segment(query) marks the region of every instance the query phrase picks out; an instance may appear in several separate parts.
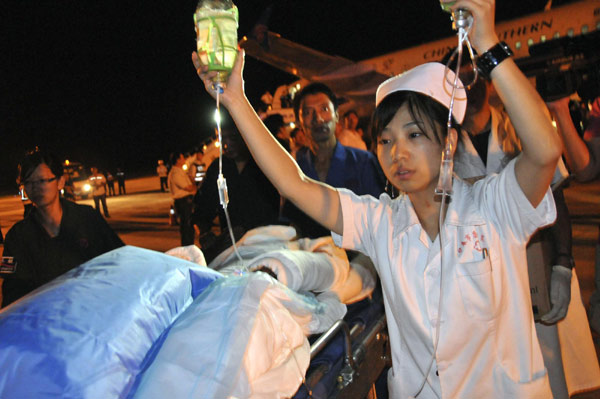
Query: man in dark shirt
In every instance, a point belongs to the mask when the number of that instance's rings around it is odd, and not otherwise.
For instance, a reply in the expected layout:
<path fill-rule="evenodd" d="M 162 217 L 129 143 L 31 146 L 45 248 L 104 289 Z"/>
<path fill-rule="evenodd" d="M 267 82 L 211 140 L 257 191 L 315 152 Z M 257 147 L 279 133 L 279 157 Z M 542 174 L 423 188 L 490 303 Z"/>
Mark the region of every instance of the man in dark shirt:
<path fill-rule="evenodd" d="M 222 125 L 223 153 L 222 172 L 227 184 L 229 201 L 227 208 L 235 238 L 239 239 L 245 232 L 256 227 L 278 223 L 279 213 L 280 197 L 277 191 L 260 170 L 252 158 L 241 136 L 232 121 L 224 118 Z M 224 211 L 220 203 L 217 181 L 219 173 L 219 160 L 215 160 L 208 169 L 203 183 L 194 200 L 194 213 L 192 221 L 200 231 L 200 243 L 203 252 L 208 262 L 223 250 L 232 245 Z M 221 233 L 218 237 L 211 232 L 213 221 L 218 214 Z"/>
<path fill-rule="evenodd" d="M 338 120 L 338 100 L 330 88 L 321 83 L 314 83 L 305 87 L 294 99 L 294 109 L 295 115 L 310 145 L 300 149 L 296 154 L 296 160 L 299 166 L 306 175 L 313 179 L 324 182 L 334 187 L 347 188 L 359 195 L 369 194 L 377 198 L 384 190 L 384 178 L 376 158 L 372 153 L 358 149 L 341 145 L 334 134 Z M 329 231 L 314 221 L 289 202 L 286 202 L 284 209 L 284 218 L 290 221 L 300 236 L 313 238 L 330 235 Z"/>
<path fill-rule="evenodd" d="M 96 210 L 89 206 L 76 204 L 60 197 L 59 193 L 64 185 L 63 169 L 59 161 L 52 155 L 36 149 L 26 155 L 20 166 L 20 174 L 19 178 L 34 206 L 31 212 L 21 221 L 15 224 L 6 234 L 4 246 L 3 261 L 0 277 L 4 280 L 2 287 L 2 307 L 6 306 L 37 288 L 94 257 L 124 245 L 121 240 Z"/>
<path fill-rule="evenodd" d="M 119 195 L 124 195 L 126 194 L 125 183 L 125 175 L 124 171 L 120 168 L 117 168 L 116 176 L 118 184 Z"/>

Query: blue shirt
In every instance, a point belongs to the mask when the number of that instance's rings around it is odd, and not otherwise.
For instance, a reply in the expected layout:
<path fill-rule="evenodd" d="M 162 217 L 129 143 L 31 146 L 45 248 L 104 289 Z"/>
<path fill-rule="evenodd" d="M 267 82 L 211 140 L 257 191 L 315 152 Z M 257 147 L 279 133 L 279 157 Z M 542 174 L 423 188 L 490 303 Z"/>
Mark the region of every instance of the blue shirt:
<path fill-rule="evenodd" d="M 372 153 L 358 149 L 344 146 L 337 142 L 334 151 L 325 183 L 337 188 L 346 188 L 358 195 L 370 194 L 376 198 L 383 192 L 384 185 L 383 178 L 378 162 Z M 312 152 L 306 147 L 299 150 L 296 156 L 297 163 L 305 174 L 312 179 L 319 180 L 314 164 Z"/>
<path fill-rule="evenodd" d="M 346 188 L 358 195 L 370 194 L 376 198 L 384 191 L 384 177 L 377 160 L 372 153 L 358 149 L 344 146 L 337 142 L 334 151 L 325 183 L 337 188 Z M 323 236 L 328 236 L 330 232 L 301 211 L 288 201 L 283 210 L 284 216 L 296 229 L 300 237 L 308 237 L 315 238 Z M 314 165 L 314 157 L 309 148 L 301 148 L 296 155 L 296 160 L 303 173 L 314 180 L 320 180 Z"/>

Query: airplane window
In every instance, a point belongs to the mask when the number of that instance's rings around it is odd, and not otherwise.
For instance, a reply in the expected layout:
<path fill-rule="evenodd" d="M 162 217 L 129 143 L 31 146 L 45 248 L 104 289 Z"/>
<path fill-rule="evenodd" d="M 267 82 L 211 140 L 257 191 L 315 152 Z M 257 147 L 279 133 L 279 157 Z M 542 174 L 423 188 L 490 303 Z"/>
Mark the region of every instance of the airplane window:
<path fill-rule="evenodd" d="M 574 32 L 573 28 L 570 28 L 567 32 L 567 36 L 572 37 L 573 37 L 574 33 Z"/>
<path fill-rule="evenodd" d="M 546 35 L 541 35 L 541 39 L 540 40 L 542 43 L 546 41 Z"/>
<path fill-rule="evenodd" d="M 534 40 L 530 38 L 529 38 L 527 42 L 528 47 L 529 46 L 532 46 L 534 44 Z"/>
<path fill-rule="evenodd" d="M 581 29 L 582 34 L 584 34 L 588 33 L 589 29 L 588 25 L 586 24 L 587 25 L 583 25 Z"/>
<path fill-rule="evenodd" d="M 556 31 L 558 32 L 555 32 L 553 36 L 555 39 L 560 38 L 560 32 Z"/>
<path fill-rule="evenodd" d="M 520 41 L 519 41 L 515 43 L 515 47 L 518 51 L 521 47 L 522 46 Z"/>

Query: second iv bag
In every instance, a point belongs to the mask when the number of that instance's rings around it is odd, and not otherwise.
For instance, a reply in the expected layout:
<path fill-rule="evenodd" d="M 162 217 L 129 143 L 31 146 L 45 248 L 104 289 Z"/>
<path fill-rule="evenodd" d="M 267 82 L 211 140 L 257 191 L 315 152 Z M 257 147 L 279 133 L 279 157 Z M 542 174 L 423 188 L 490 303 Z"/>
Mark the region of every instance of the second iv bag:
<path fill-rule="evenodd" d="M 237 8 L 231 0 L 200 0 L 194 15 L 195 28 L 197 37 L 197 49 L 199 58 L 204 65 L 208 65 L 208 70 L 217 72 L 216 78 L 216 82 L 220 83 L 224 83 L 232 69 L 236 59 L 238 46 L 237 33 L 238 23 L 239 17 Z"/>

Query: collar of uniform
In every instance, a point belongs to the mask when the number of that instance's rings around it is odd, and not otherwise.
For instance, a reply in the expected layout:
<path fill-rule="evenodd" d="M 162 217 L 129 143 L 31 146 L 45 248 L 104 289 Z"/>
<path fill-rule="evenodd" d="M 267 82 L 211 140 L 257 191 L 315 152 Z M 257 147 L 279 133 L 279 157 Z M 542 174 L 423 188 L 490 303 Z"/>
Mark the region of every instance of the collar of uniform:
<path fill-rule="evenodd" d="M 453 192 L 452 199 L 449 205 L 445 223 L 446 225 L 461 226 L 474 226 L 486 224 L 484 219 L 475 205 L 470 189 L 470 185 L 454 175 Z M 393 212 L 393 222 L 394 226 L 393 237 L 394 238 L 403 233 L 410 227 L 420 223 L 409 198 L 407 194 L 402 194 L 397 198 L 391 201 L 391 205 Z M 383 194 L 382 199 L 389 196 Z"/>
<path fill-rule="evenodd" d="M 457 226 L 471 226 L 484 225 L 486 223 L 476 205 L 475 199 L 472 194 L 471 185 L 467 183 L 454 174 L 453 191 L 452 199 L 447 211 L 445 224 Z"/>
<path fill-rule="evenodd" d="M 507 161 L 506 159 L 508 155 L 504 150 L 511 150 L 503 147 L 509 142 L 512 143 L 516 146 L 518 141 L 514 134 L 514 129 L 503 126 L 509 123 L 496 108 L 492 107 L 490 109 L 491 116 L 490 135 L 488 145 L 488 151 L 486 171 L 486 175 L 493 173 L 500 173 L 506 165 Z"/>
<path fill-rule="evenodd" d="M 420 224 L 409 197 L 405 193 L 401 193 L 399 197 L 391 201 L 393 227 L 394 225 L 393 234 L 393 238 L 395 238 L 406 231 L 409 227 Z M 387 194 L 383 194 L 380 199 L 390 198 Z"/>
<path fill-rule="evenodd" d="M 454 168 L 455 174 L 457 174 L 463 178 L 470 179 L 484 177 L 486 172 L 486 167 L 480 157 L 471 141 L 467 132 L 464 129 L 460 131 L 461 139 L 458 143 L 456 152 L 454 156 Z"/>

